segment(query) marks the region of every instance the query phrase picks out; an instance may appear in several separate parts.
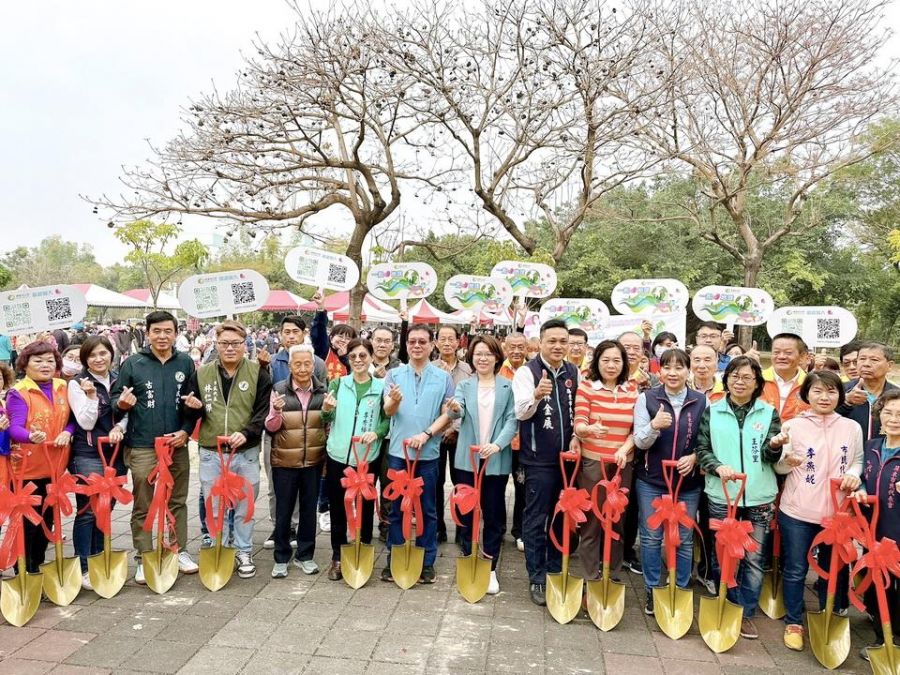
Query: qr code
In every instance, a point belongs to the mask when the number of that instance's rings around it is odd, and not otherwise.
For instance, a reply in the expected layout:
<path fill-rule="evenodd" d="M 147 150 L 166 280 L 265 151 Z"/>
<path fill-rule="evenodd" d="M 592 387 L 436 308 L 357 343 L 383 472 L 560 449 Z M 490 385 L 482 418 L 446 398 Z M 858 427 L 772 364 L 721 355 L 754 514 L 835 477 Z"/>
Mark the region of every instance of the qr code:
<path fill-rule="evenodd" d="M 803 318 L 786 318 L 782 320 L 782 328 L 781 332 L 802 336 L 803 332 Z"/>
<path fill-rule="evenodd" d="M 296 273 L 298 277 L 313 279 L 315 278 L 319 261 L 315 257 L 301 256 L 297 259 Z"/>
<path fill-rule="evenodd" d="M 840 336 L 840 321 L 836 318 L 817 318 L 817 339 L 822 340 L 837 340 Z"/>
<path fill-rule="evenodd" d="M 69 297 L 50 299 L 45 300 L 48 317 L 51 322 L 64 321 L 72 319 L 72 312 Z"/>
<path fill-rule="evenodd" d="M 218 289 L 216 285 L 204 286 L 194 288 L 194 295 L 197 306 L 198 312 L 205 312 L 213 310 L 218 307 Z"/>
<path fill-rule="evenodd" d="M 342 285 L 346 283 L 347 271 L 347 267 L 344 265 L 337 265 L 329 262 L 328 277 L 328 282 L 334 284 Z"/>
<path fill-rule="evenodd" d="M 231 284 L 231 288 L 233 301 L 236 306 L 251 304 L 256 302 L 255 290 L 252 282 L 241 282 Z"/>
<path fill-rule="evenodd" d="M 5 322 L 5 329 L 11 329 L 31 325 L 32 321 L 30 304 L 26 302 L 6 305 L 2 306 Z"/>

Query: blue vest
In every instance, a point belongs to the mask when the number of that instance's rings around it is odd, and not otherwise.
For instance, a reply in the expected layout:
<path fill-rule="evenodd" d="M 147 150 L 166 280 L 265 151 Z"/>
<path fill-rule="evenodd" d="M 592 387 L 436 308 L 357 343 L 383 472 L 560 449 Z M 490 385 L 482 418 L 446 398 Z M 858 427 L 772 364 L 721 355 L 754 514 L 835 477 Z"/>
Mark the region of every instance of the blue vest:
<path fill-rule="evenodd" d="M 422 371 L 421 377 L 417 378 L 414 368 L 410 365 L 403 365 L 390 371 L 391 380 L 400 388 L 403 397 L 398 410 L 391 419 L 389 454 L 396 457 L 404 458 L 403 441 L 425 431 L 442 413 L 445 393 L 449 384 L 452 392 L 452 381 L 448 373 L 430 363 Z M 440 434 L 430 439 L 423 447 L 420 454 L 420 460 L 431 460 L 438 459 L 440 452 Z M 411 460 L 414 453 L 410 453 Z"/>
<path fill-rule="evenodd" d="M 106 387 L 93 376 L 88 370 L 84 369 L 79 377 L 88 377 L 93 383 L 97 392 L 98 404 L 98 415 L 97 420 L 92 430 L 86 431 L 76 424 L 71 446 L 73 454 L 95 457 L 97 456 L 97 438 L 108 436 L 110 431 L 114 427 L 113 413 L 110 403 L 110 395 Z M 110 459 L 115 446 L 108 443 L 104 448 L 107 459 Z M 110 371 L 110 389 L 114 386 L 118 374 Z M 122 450 L 117 461 L 122 461 Z"/>
<path fill-rule="evenodd" d="M 661 487 L 666 487 L 662 466 L 662 460 L 678 459 L 694 452 L 700 422 L 707 403 L 705 395 L 688 388 L 686 398 L 677 418 L 677 423 L 661 431 L 655 443 L 647 451 L 640 451 L 636 465 L 636 475 L 643 481 Z M 664 386 L 657 386 L 644 393 L 648 413 L 651 420 L 655 417 L 661 407 L 674 417 L 674 410 L 666 395 Z M 703 480 L 699 473 L 699 469 L 695 468 L 694 472 L 684 478 L 681 490 L 686 491 L 701 487 Z"/>
<path fill-rule="evenodd" d="M 574 364 L 564 361 L 555 378 L 539 356 L 524 364 L 523 368 L 529 369 L 536 387 L 545 371 L 554 384 L 554 389 L 549 398 L 550 404 L 545 398 L 540 401 L 534 414 L 530 419 L 520 422 L 520 463 L 524 465 L 547 466 L 558 466 L 560 452 L 567 451 L 573 435 L 573 425 L 575 396 L 578 385 L 578 372 Z"/>
<path fill-rule="evenodd" d="M 880 506 L 880 512 L 877 528 L 876 537 L 880 539 L 886 537 L 896 541 L 900 541 L 900 494 L 896 485 L 900 480 L 900 455 L 894 455 L 882 464 L 881 453 L 884 440 L 882 436 L 871 440 L 865 444 L 863 476 L 862 474 L 863 486 L 869 495 L 877 495 Z"/>

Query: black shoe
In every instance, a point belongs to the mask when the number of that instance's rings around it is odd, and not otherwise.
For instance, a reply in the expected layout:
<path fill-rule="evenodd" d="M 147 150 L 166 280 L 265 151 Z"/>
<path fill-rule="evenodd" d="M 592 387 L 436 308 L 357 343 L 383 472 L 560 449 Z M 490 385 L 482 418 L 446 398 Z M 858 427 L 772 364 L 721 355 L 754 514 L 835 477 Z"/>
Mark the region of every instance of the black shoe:
<path fill-rule="evenodd" d="M 431 584 L 435 583 L 436 574 L 435 571 L 434 566 L 428 565 L 430 566 L 424 566 L 421 574 L 419 579 L 419 583 L 424 584 Z"/>
<path fill-rule="evenodd" d="M 648 590 L 646 594 L 646 603 L 644 611 L 646 615 L 654 615 L 654 603 L 653 594 L 652 590 Z"/>
<path fill-rule="evenodd" d="M 381 580 L 384 582 L 393 582 L 394 580 L 392 576 L 391 570 L 389 565 L 384 568 L 381 574 Z"/>
<path fill-rule="evenodd" d="M 532 602 L 539 606 L 546 606 L 546 593 L 545 584 L 533 584 L 530 585 L 530 591 Z"/>
<path fill-rule="evenodd" d="M 640 561 L 635 557 L 630 558 L 626 558 L 623 562 L 623 566 L 629 570 L 633 573 L 638 575 L 642 575 L 642 567 Z"/>
<path fill-rule="evenodd" d="M 446 543 L 448 540 L 447 532 L 444 530 L 437 532 L 437 539 L 438 543 Z"/>

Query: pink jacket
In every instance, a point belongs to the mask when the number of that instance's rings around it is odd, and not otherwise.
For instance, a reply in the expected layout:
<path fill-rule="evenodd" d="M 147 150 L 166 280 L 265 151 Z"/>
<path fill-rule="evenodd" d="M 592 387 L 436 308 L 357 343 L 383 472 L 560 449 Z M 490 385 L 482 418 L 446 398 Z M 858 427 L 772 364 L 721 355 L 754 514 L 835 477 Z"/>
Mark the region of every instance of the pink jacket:
<path fill-rule="evenodd" d="M 781 459 L 775 467 L 776 472 L 787 475 L 781 496 L 780 508 L 786 515 L 805 522 L 820 523 L 823 518 L 833 515 L 833 507 L 830 496 L 830 478 L 839 478 L 846 474 L 861 475 L 863 463 L 863 444 L 862 431 L 858 423 L 835 413 L 824 417 L 807 410 L 785 424 L 789 429 L 793 454 L 804 456 L 804 462 L 799 466 L 792 468 L 786 464 L 787 445 Z"/>

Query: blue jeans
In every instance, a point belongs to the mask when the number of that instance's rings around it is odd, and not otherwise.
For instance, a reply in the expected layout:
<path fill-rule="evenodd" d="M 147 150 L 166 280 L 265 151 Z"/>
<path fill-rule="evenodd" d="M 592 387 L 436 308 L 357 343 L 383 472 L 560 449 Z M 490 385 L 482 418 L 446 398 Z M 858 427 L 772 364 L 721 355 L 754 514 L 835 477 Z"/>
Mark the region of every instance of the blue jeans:
<path fill-rule="evenodd" d="M 201 534 L 208 536 L 209 532 L 206 521 L 206 504 L 204 492 L 201 486 L 198 495 L 198 503 L 199 515 Z M 229 533 L 233 535 L 234 527 L 234 510 L 229 508 L 227 515 L 227 524 Z"/>
<path fill-rule="evenodd" d="M 651 484 L 638 478 L 635 483 L 639 512 L 639 528 L 641 561 L 645 586 L 648 590 L 660 586 L 664 555 L 663 538 L 664 526 L 652 530 L 648 525 L 648 518 L 655 512 L 652 501 L 656 498 L 669 493 L 667 488 Z M 682 588 L 687 588 L 690 583 L 693 563 L 693 530 L 680 526 L 679 531 L 681 542 L 676 553 L 676 584 Z M 679 492 L 679 502 L 685 503 L 688 515 L 695 520 L 700 498 L 701 488 Z"/>
<path fill-rule="evenodd" d="M 259 490 L 260 474 L 259 446 L 252 448 L 248 448 L 235 452 L 230 467 L 231 471 L 247 479 L 252 486 L 254 503 Z M 209 495 L 216 480 L 221 475 L 221 464 L 217 451 L 201 447 L 199 451 L 200 462 L 199 471 L 199 476 L 203 493 Z M 243 498 L 234 509 L 234 530 L 235 548 L 239 551 L 248 552 L 252 551 L 252 537 L 254 520 L 244 523 L 249 503 Z M 217 500 L 213 499 L 213 508 L 217 509 Z"/>
<path fill-rule="evenodd" d="M 524 465 L 525 475 L 525 499 L 522 538 L 524 542 L 526 567 L 530 584 L 545 584 L 547 573 L 557 573 L 561 571 L 562 554 L 553 544 L 549 535 L 549 529 L 555 506 L 559 498 L 562 487 L 562 476 L 558 466 L 544 466 Z M 562 526 L 563 518 L 559 515 L 552 524 L 558 540 L 562 542 Z"/>
<path fill-rule="evenodd" d="M 73 547 L 80 560 L 82 573 L 86 573 L 88 569 L 87 557 L 103 552 L 104 533 L 96 527 L 96 518 L 90 506 L 89 498 L 85 495 L 76 494 L 76 501 L 77 511 L 73 524 Z M 70 459 L 69 466 L 70 473 L 77 474 L 86 477 L 94 473 L 103 474 L 103 466 L 99 455 L 91 456 L 87 455 L 73 454 Z M 123 476 L 127 471 L 120 455 L 117 459 L 115 466 L 117 476 Z M 114 509 L 115 502 L 111 505 Z"/>
<path fill-rule="evenodd" d="M 744 559 L 740 561 L 735 577 L 738 586 L 728 589 L 727 596 L 729 600 L 743 607 L 743 618 L 753 618 L 758 603 L 764 572 L 765 542 L 770 533 L 771 524 L 775 509 L 774 503 L 762 505 L 738 508 L 736 517 L 740 520 L 748 520 L 753 523 L 752 538 L 759 545 L 756 552 L 746 552 Z M 727 514 L 727 505 L 709 499 L 709 515 L 711 519 L 724 519 Z M 713 569 L 717 585 L 720 579 L 720 566 L 713 546 Z M 789 538 L 783 534 L 782 542 Z"/>
<path fill-rule="evenodd" d="M 438 459 L 418 461 L 415 476 L 423 478 L 424 483 L 421 502 L 424 519 L 424 527 L 423 534 L 416 538 L 415 544 L 425 549 L 424 566 L 433 566 L 437 556 L 437 524 L 436 495 L 438 476 Z M 400 509 L 401 499 L 391 501 L 390 524 L 387 543 L 388 547 L 388 566 L 390 562 L 390 555 L 391 547 L 395 545 L 401 545 L 405 543 L 402 527 L 403 514 Z M 388 459 L 388 467 L 392 469 L 406 469 L 406 463 L 404 459 L 389 454 Z"/>
<path fill-rule="evenodd" d="M 786 609 L 785 624 L 803 624 L 805 580 L 809 569 L 807 556 L 813 540 L 822 529 L 821 525 L 795 519 L 780 511 L 777 516 L 781 534 L 781 559 L 783 566 L 783 589 Z M 846 565 L 839 569 L 834 610 L 840 610 L 848 607 L 849 569 Z M 819 579 L 815 585 L 817 591 L 820 610 L 824 609 L 827 596 L 827 581 Z M 827 572 L 830 564 L 831 547 L 819 546 L 818 562 Z"/>

